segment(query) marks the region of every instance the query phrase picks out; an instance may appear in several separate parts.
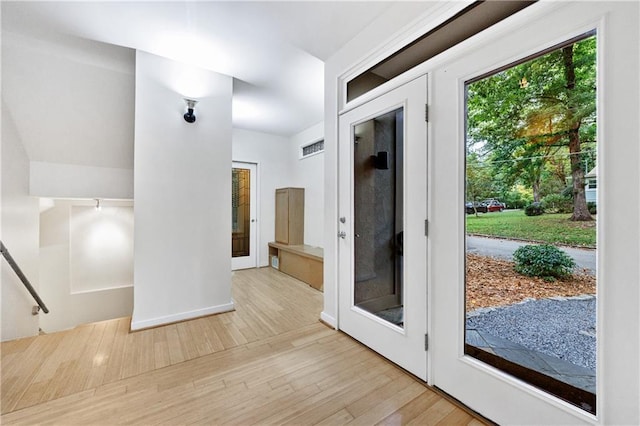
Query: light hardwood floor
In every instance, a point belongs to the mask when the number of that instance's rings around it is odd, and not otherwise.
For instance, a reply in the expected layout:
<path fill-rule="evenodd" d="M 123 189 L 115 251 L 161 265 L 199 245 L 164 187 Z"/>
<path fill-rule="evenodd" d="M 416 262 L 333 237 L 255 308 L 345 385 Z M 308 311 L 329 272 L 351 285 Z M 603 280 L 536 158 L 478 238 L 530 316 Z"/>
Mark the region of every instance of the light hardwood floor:
<path fill-rule="evenodd" d="M 232 287 L 237 311 L 132 333 L 128 331 L 130 318 L 124 318 L 81 326 L 72 330 L 2 343 L 1 400 L 1 424 L 240 424 L 354 424 L 479 425 L 483 423 L 377 354 L 342 333 L 332 330 L 318 321 L 323 295 L 307 285 L 269 268 L 235 272 Z"/>

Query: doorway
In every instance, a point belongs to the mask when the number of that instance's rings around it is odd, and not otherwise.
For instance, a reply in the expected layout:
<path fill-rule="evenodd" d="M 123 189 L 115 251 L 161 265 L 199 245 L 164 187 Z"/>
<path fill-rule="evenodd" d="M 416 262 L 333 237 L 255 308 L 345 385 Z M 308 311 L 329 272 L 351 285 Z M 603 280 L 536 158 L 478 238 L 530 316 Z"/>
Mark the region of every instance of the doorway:
<path fill-rule="evenodd" d="M 257 206 L 257 164 L 251 163 L 233 162 L 232 173 L 232 270 L 244 269 L 257 267 L 257 220 L 256 216 Z"/>
<path fill-rule="evenodd" d="M 426 340 L 427 315 L 426 308 L 426 235 L 417 233 L 405 234 L 404 229 L 423 228 L 426 217 L 426 166 L 427 144 L 425 113 L 427 77 L 422 76 L 386 94 L 342 115 L 339 120 L 339 223 L 339 328 L 422 379 L 426 380 L 427 363 Z"/>

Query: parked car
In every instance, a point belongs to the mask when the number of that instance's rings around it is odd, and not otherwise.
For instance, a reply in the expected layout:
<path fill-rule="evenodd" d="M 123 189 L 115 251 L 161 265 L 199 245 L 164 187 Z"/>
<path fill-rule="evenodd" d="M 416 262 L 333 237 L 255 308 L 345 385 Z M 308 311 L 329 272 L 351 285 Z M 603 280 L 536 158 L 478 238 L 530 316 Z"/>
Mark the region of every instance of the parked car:
<path fill-rule="evenodd" d="M 489 200 L 485 200 L 481 203 L 486 206 L 488 212 L 502 212 L 506 206 L 505 204 L 496 199 L 487 199 Z"/>
<path fill-rule="evenodd" d="M 486 213 L 488 212 L 487 205 L 483 203 L 479 202 L 468 202 L 465 204 L 465 208 L 466 214 L 473 214 L 477 212 L 480 213 Z"/>

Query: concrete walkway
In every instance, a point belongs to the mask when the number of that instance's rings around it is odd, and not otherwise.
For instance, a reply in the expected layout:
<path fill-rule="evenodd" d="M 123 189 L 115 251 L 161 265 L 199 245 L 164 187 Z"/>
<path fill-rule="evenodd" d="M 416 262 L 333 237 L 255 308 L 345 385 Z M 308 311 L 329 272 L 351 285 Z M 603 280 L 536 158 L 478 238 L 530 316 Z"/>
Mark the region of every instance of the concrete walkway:
<path fill-rule="evenodd" d="M 537 244 L 518 241 L 495 238 L 472 236 L 467 236 L 467 251 L 471 253 L 505 259 L 512 260 L 513 252 L 518 248 L 524 245 Z M 573 258 L 576 264 L 579 269 L 584 269 L 591 274 L 595 274 L 596 270 L 596 249 L 584 249 L 564 247 L 558 247 Z"/>

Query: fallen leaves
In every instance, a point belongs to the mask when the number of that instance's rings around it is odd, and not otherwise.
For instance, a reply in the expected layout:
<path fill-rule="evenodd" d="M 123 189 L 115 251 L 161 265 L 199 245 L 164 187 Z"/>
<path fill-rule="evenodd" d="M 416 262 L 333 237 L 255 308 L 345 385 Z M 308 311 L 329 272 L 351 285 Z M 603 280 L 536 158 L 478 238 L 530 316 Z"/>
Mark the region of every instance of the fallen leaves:
<path fill-rule="evenodd" d="M 472 254 L 467 254 L 467 284 L 466 288 L 467 312 L 478 308 L 508 305 L 520 302 L 527 298 L 541 299 L 558 296 L 566 297 L 596 293 L 596 277 L 583 273 L 576 273 L 572 276 L 565 279 L 548 282 L 540 278 L 523 276 L 514 271 L 514 262 Z"/>

